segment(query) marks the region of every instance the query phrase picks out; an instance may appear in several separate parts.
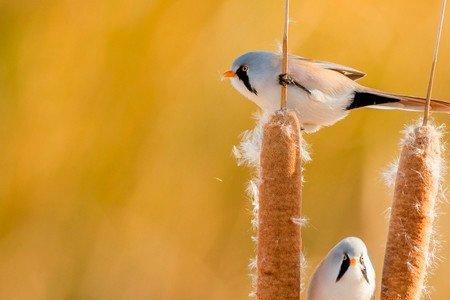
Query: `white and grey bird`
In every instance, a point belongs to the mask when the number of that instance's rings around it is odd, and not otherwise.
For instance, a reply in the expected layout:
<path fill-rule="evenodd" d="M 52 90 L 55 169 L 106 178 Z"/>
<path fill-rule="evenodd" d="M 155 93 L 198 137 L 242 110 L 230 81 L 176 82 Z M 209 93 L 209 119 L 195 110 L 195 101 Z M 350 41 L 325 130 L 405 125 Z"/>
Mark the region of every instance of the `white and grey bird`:
<path fill-rule="evenodd" d="M 346 117 L 350 110 L 362 107 L 389 108 L 418 111 L 423 111 L 425 104 L 425 99 L 417 97 L 412 97 L 392 94 L 379 91 L 358 84 L 356 80 L 365 76 L 366 74 L 353 68 L 333 63 L 321 61 L 316 61 L 296 56 L 289 56 L 289 74 L 281 74 L 281 54 L 270 52 L 259 51 L 247 53 L 239 57 L 234 61 L 230 70 L 224 73 L 224 76 L 230 78 L 233 86 L 241 93 L 259 106 L 262 110 L 270 113 L 280 109 L 280 84 L 289 85 L 287 107 L 296 111 L 302 124 L 302 128 L 307 132 L 315 132 L 323 126 L 329 126 Z M 432 100 L 430 110 L 450 113 L 450 103 Z"/>
<path fill-rule="evenodd" d="M 375 288 L 375 273 L 368 254 L 366 246 L 361 239 L 354 237 L 349 237 L 344 239 L 335 246 L 317 268 L 311 280 L 308 290 L 308 300 L 368 300 L 373 299 Z"/>

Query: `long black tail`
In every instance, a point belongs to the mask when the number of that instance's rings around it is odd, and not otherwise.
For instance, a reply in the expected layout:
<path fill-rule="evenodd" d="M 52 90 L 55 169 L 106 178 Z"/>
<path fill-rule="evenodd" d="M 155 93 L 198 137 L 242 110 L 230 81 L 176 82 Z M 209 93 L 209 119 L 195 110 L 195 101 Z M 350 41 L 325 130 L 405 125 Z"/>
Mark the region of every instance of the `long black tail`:
<path fill-rule="evenodd" d="M 367 106 L 375 108 L 386 109 L 398 109 L 414 111 L 423 111 L 427 101 L 424 98 L 390 94 L 377 91 L 367 90 L 365 91 L 358 91 L 356 92 L 353 100 L 347 108 L 349 110 Z M 431 100 L 431 111 L 450 113 L 450 103 L 437 100 Z"/>

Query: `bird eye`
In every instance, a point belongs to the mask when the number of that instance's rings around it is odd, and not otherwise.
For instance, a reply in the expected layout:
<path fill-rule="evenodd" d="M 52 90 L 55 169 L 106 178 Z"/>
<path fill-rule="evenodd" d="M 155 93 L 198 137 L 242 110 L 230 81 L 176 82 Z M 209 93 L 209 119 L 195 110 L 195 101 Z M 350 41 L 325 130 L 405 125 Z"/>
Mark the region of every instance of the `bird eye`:
<path fill-rule="evenodd" d="M 343 258 L 343 262 L 344 261 L 348 259 L 348 255 L 346 254 L 344 254 Z"/>
<path fill-rule="evenodd" d="M 242 71 L 247 72 L 248 70 L 248 66 L 244 65 L 243 67 L 242 65 Z"/>
<path fill-rule="evenodd" d="M 360 262 L 363 263 L 364 261 L 364 257 L 362 255 L 360 258 Z"/>

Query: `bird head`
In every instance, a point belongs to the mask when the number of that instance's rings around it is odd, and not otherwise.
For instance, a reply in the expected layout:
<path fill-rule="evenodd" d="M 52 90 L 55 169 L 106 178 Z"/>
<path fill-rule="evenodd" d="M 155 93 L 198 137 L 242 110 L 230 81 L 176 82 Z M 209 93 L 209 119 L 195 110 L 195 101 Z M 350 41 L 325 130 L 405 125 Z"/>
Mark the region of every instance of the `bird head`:
<path fill-rule="evenodd" d="M 374 284 L 374 271 L 367 251 L 367 247 L 361 239 L 353 237 L 350 237 L 343 240 L 332 249 L 328 257 L 331 261 L 332 265 L 335 269 L 336 278 L 335 281 L 340 282 L 344 278 L 350 274 L 357 278 L 364 280 L 367 284 L 372 285 Z"/>
<path fill-rule="evenodd" d="M 238 57 L 233 63 L 230 70 L 226 71 L 223 75 L 226 78 L 230 78 L 232 85 L 241 93 L 245 96 L 251 99 L 258 95 L 258 93 L 263 84 L 268 80 L 275 81 L 274 75 L 275 70 L 280 68 L 280 56 L 274 53 L 270 52 L 256 51 L 258 52 L 249 52 Z"/>

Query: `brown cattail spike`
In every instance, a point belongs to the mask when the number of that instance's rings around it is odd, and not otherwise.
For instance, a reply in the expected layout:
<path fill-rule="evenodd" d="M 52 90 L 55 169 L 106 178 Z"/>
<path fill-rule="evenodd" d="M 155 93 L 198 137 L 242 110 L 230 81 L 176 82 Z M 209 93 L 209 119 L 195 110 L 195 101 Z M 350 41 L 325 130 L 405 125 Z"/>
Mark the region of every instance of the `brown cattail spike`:
<path fill-rule="evenodd" d="M 265 126 L 262 144 L 261 157 L 261 182 L 259 192 L 259 197 L 257 260 L 257 300 L 298 300 L 300 293 L 300 263 L 301 241 L 300 227 L 293 222 L 300 217 L 301 181 L 300 132 L 298 118 L 294 112 L 281 111 L 273 116 Z"/>
<path fill-rule="evenodd" d="M 439 189 L 442 164 L 440 133 L 434 126 L 417 127 L 408 133 L 405 139 L 400 159 L 395 186 L 394 197 L 392 208 L 383 270 L 381 300 L 418 300 L 424 292 L 430 241 L 432 237 L 432 233 L 435 210 Z"/>

